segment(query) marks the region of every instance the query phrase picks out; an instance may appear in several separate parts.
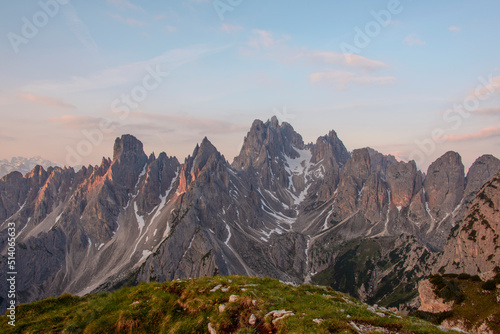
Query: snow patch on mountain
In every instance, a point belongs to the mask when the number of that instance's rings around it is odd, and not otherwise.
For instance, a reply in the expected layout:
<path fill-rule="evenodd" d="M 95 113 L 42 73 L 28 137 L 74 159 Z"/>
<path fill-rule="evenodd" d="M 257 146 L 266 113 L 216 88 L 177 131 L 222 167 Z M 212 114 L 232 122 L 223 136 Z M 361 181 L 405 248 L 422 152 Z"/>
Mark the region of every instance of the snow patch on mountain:
<path fill-rule="evenodd" d="M 296 158 L 291 158 L 285 155 L 285 169 L 289 177 L 289 186 L 288 190 L 294 201 L 294 205 L 298 205 L 303 202 L 307 194 L 307 192 L 311 184 L 307 182 L 311 179 L 310 175 L 310 170 L 313 164 L 311 164 L 312 154 L 309 149 L 299 149 L 294 147 L 294 150 L 300 155 Z M 304 187 L 302 190 L 298 190 L 294 183 L 294 177 L 299 177 L 303 178 Z"/>
<path fill-rule="evenodd" d="M 39 156 L 29 158 L 21 157 L 14 157 L 9 160 L 5 159 L 0 160 L 0 178 L 12 172 L 17 171 L 24 175 L 32 171 L 35 166 L 39 165 L 46 169 L 49 167 L 61 167 L 61 165 L 57 163 L 44 159 Z"/>

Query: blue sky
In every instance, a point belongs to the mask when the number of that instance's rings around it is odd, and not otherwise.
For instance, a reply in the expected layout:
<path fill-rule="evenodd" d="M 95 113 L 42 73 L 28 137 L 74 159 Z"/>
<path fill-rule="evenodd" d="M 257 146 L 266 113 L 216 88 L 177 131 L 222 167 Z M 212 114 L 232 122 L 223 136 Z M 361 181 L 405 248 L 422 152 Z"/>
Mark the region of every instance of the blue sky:
<path fill-rule="evenodd" d="M 448 150 L 459 151 L 467 168 L 480 154 L 489 153 L 500 158 L 500 44 L 496 33 L 500 30 L 499 1 L 419 1 L 413 0 L 304 2 L 300 1 L 196 0 L 158 2 L 131 0 L 72 1 L 66 0 L 26 1 L 4 3 L 0 16 L 0 117 L 0 158 L 39 155 L 62 164 L 98 164 L 102 156 L 110 156 L 114 139 L 124 133 L 135 134 L 145 145 L 146 153 L 163 151 L 182 160 L 206 134 L 230 162 L 238 152 L 244 137 L 254 119 L 266 120 L 276 114 L 281 121 L 288 121 L 309 143 L 334 128 L 349 150 L 369 146 L 402 159 L 414 159 L 422 170 Z"/>

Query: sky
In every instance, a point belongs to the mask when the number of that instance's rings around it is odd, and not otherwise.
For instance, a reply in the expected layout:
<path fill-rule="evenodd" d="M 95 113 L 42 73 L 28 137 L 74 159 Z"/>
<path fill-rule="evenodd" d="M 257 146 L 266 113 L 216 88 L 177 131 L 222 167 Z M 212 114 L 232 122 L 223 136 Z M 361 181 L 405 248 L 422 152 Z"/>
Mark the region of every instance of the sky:
<path fill-rule="evenodd" d="M 315 1 L 212 0 L 156 1 L 122 0 L 79 1 L 60 0 L 25 0 L 4 2 L 0 15 L 0 160 L 16 156 L 40 156 L 63 165 L 99 164 L 103 156 L 111 157 L 114 138 L 127 133 L 143 141 L 146 154 L 164 152 L 182 161 L 206 135 L 231 163 L 254 119 L 268 120 L 275 114 L 280 121 L 290 123 L 308 144 L 334 129 L 349 151 L 368 146 L 402 160 L 414 160 L 424 172 L 430 163 L 449 150 L 459 152 L 467 169 L 481 154 L 492 154 L 500 158 L 500 46 L 498 42 L 500 2 L 492 0 L 471 1 L 459 0 L 428 1 L 404 0 Z"/>

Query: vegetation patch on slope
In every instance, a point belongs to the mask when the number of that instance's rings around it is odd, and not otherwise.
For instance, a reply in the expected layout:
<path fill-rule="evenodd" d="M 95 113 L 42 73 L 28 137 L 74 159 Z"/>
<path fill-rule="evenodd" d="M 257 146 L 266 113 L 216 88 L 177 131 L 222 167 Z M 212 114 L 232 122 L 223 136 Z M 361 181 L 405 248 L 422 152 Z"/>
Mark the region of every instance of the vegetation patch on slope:
<path fill-rule="evenodd" d="M 9 326 L 7 316 L 0 316 L 0 327 L 7 333 L 212 333 L 443 333 L 436 326 L 419 319 L 401 316 L 384 309 L 363 304 L 348 296 L 334 291 L 330 288 L 310 285 L 293 286 L 273 279 L 232 276 L 224 277 L 218 276 L 187 280 L 179 280 L 163 283 L 143 283 L 136 287 L 128 287 L 113 292 L 79 297 L 67 295 L 18 306 L 15 327 Z"/>
<path fill-rule="evenodd" d="M 444 302 L 453 301 L 453 306 L 451 311 L 439 313 L 431 313 L 419 311 L 413 313 L 413 315 L 432 322 L 436 324 L 441 324 L 445 321 L 450 324 L 459 324 L 465 329 L 475 331 L 482 325 L 487 326 L 496 333 L 500 333 L 500 292 L 497 286 L 500 282 L 500 269 L 496 268 L 497 273 L 495 278 L 484 282 L 477 275 L 473 276 L 466 274 L 456 274 L 432 275 L 429 280 L 434 286 L 434 291 L 437 297 L 443 298 Z"/>
<path fill-rule="evenodd" d="M 407 258 L 412 252 L 411 246 L 407 244 L 398 248 L 394 247 L 396 238 L 392 237 L 383 237 L 368 239 L 356 239 L 337 246 L 328 252 L 339 255 L 335 258 L 334 263 L 313 277 L 313 283 L 327 285 L 338 291 L 345 292 L 370 304 L 377 304 L 387 307 L 397 307 L 409 303 L 418 296 L 418 283 L 419 277 L 414 268 L 408 268 Z M 421 256 L 420 263 L 426 263 L 430 253 L 425 251 Z"/>

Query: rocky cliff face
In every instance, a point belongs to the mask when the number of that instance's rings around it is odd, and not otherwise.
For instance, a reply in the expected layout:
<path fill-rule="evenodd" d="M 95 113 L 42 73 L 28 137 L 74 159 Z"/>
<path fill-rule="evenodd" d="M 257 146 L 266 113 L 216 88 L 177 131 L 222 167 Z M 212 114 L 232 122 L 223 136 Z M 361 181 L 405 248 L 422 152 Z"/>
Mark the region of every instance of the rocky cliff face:
<path fill-rule="evenodd" d="M 266 122 L 256 120 L 245 138 L 240 154 L 230 164 L 205 137 L 183 164 L 165 154 L 147 156 L 140 141 L 128 134 L 116 139 L 112 159 L 104 158 L 99 166 L 84 167 L 80 170 L 36 167 L 28 174 L 12 173 L 0 179 L 0 251 L 6 252 L 6 222 L 15 222 L 18 233 L 18 271 L 22 273 L 18 286 L 20 303 L 66 292 L 84 294 L 142 281 L 174 279 L 219 274 L 237 274 L 275 277 L 288 282 L 321 282 L 355 294 L 364 300 L 394 305 L 414 298 L 418 281 L 430 273 L 451 229 L 463 219 L 469 202 L 476 203 L 475 194 L 491 175 L 500 162 L 492 156 L 481 157 L 470 169 L 466 178 L 459 154 L 450 151 L 432 164 L 426 175 L 417 170 L 414 162 L 401 162 L 368 148 L 360 149 L 349 153 L 334 131 L 317 139 L 316 143 L 306 144 L 290 125 L 274 118 Z M 495 205 L 493 185 L 484 195 Z M 5 280 L 0 276 L 0 287 L 5 290 Z M 496 210 L 483 214 L 496 218 Z M 484 237 L 494 239 L 496 234 L 488 232 Z"/>
<path fill-rule="evenodd" d="M 420 305 L 419 310 L 413 313 L 413 315 L 429 320 L 442 327 L 449 330 L 456 330 L 464 332 L 477 334 L 496 333 L 500 331 L 499 313 L 500 309 L 498 298 L 500 295 L 500 285 L 495 284 L 500 281 L 500 277 L 497 270 L 494 271 L 492 280 L 486 283 L 481 280 L 478 276 L 473 276 L 463 273 L 459 275 L 450 273 L 442 275 L 437 274 L 433 275 L 428 279 L 422 280 L 419 285 L 419 295 Z"/>
<path fill-rule="evenodd" d="M 500 254 L 498 250 L 500 247 L 500 175 L 500 170 L 479 191 L 466 210 L 464 218 L 456 227 L 452 232 L 444 250 L 439 266 L 439 271 L 450 273 L 460 273 L 464 272 L 472 275 L 492 271 L 495 267 L 500 265 Z"/>
<path fill-rule="evenodd" d="M 446 303 L 444 299 L 437 296 L 434 290 L 435 289 L 434 285 L 427 279 L 420 281 L 418 289 L 420 301 L 420 305 L 419 310 L 425 312 L 434 313 L 438 313 L 451 311 L 453 307 L 454 301 L 447 301 Z"/>

